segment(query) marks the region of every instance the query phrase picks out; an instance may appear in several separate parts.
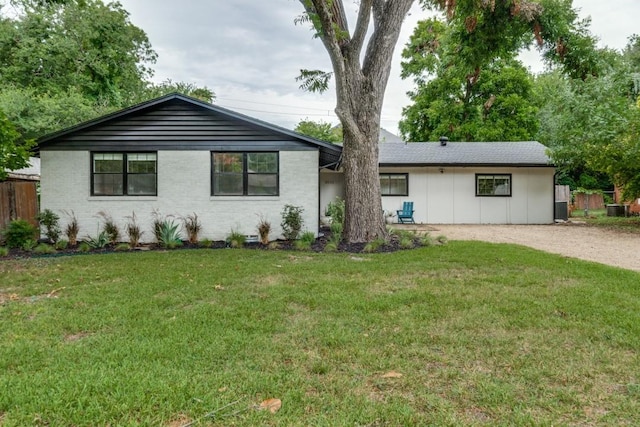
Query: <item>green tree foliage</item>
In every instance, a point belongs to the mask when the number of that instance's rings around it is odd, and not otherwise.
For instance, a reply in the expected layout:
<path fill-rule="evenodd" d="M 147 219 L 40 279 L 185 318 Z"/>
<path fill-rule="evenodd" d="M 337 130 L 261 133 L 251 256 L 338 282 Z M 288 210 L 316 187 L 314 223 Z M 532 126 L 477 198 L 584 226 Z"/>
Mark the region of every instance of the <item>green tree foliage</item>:
<path fill-rule="evenodd" d="M 0 110 L 0 181 L 6 179 L 8 171 L 19 169 L 28 166 L 29 156 L 29 148 L 33 145 L 33 141 L 21 141 L 20 135 L 12 124 Z"/>
<path fill-rule="evenodd" d="M 156 55 L 144 31 L 131 23 L 128 12 L 117 2 L 104 3 L 100 0 L 13 0 L 3 6 L 0 1 L 0 109 L 14 125 L 22 140 L 31 139 L 170 92 L 178 92 L 210 102 L 215 98 L 211 89 L 198 87 L 192 84 L 168 80 L 159 84 L 151 83 Z"/>
<path fill-rule="evenodd" d="M 637 80 L 639 68 L 634 56 L 634 37 L 623 54 L 608 50 L 599 51 L 599 75 L 584 79 L 568 77 L 558 72 L 541 75 L 536 82 L 536 95 L 541 106 L 539 140 L 550 147 L 552 156 L 562 172 L 571 178 L 577 186 L 588 188 L 600 188 L 603 184 L 601 177 L 606 176 L 614 183 L 622 187 L 626 198 L 635 198 L 640 196 L 640 129 L 640 108 L 637 103 L 640 90 Z"/>
<path fill-rule="evenodd" d="M 342 131 L 341 127 L 335 127 L 330 124 L 321 120 L 317 121 L 306 119 L 300 121 L 297 125 L 294 130 L 299 133 L 324 141 L 334 143 L 342 142 Z"/>
<path fill-rule="evenodd" d="M 0 92 L 0 108 L 11 120 L 22 137 L 30 139 L 39 137 L 50 132 L 68 127 L 108 112 L 115 107 L 95 103 L 90 99 L 84 96 L 74 88 L 63 91 L 47 93 L 40 93 L 33 87 L 20 88 L 10 85 L 2 88 Z"/>
<path fill-rule="evenodd" d="M 23 9 L 17 19 L 3 18 L 1 35 L 2 45 L 0 60 L 3 84 L 12 84 L 18 87 L 34 88 L 39 93 L 59 93 L 73 88 L 94 101 L 109 105 L 120 106 L 130 104 L 131 94 L 139 93 L 153 73 L 149 65 L 155 63 L 156 56 L 144 31 L 132 24 L 127 13 L 118 2 L 105 5 L 101 0 L 69 0 L 65 2 L 37 2 L 24 0 L 15 2 Z"/>
<path fill-rule="evenodd" d="M 178 93 L 196 98 L 202 101 L 210 103 L 215 99 L 215 93 L 210 89 L 206 87 L 199 87 L 191 83 L 179 82 L 174 82 L 170 79 L 168 79 L 159 84 L 149 84 L 146 89 L 142 94 L 140 101 L 151 99 L 172 93 Z"/>
<path fill-rule="evenodd" d="M 400 128 L 405 140 L 433 140 L 442 135 L 458 140 L 519 140 L 532 139 L 537 131 L 536 107 L 532 101 L 532 78 L 522 64 L 514 59 L 518 52 L 535 41 L 547 61 L 556 64 L 582 78 L 598 73 L 595 59 L 595 39 L 587 32 L 588 22 L 578 22 L 570 0 L 508 1 L 501 2 L 489 1 L 460 0 L 456 2 L 437 1 L 430 7 L 439 7 L 445 14 L 442 19 L 433 18 L 419 23 L 403 52 L 402 77 L 413 77 L 416 87 L 409 95 L 415 103 L 404 110 Z"/>

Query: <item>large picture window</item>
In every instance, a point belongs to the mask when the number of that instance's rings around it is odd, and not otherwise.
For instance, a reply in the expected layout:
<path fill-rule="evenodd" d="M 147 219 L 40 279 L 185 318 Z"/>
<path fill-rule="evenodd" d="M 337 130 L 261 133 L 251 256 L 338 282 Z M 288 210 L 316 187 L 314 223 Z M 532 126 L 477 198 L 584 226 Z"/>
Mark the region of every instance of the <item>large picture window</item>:
<path fill-rule="evenodd" d="M 212 195 L 217 196 L 277 196 L 279 192 L 279 164 L 278 153 L 268 152 L 245 153 L 231 152 L 212 152 Z"/>
<path fill-rule="evenodd" d="M 95 196 L 142 196 L 157 195 L 157 153 L 92 153 L 92 189 L 91 194 Z"/>
<path fill-rule="evenodd" d="M 511 196 L 512 189 L 511 180 L 511 174 L 476 174 L 476 196 L 490 196 L 507 197 Z"/>
<path fill-rule="evenodd" d="M 405 173 L 401 174 L 382 173 L 380 176 L 380 182 L 381 192 L 382 196 L 408 196 L 408 174 Z"/>

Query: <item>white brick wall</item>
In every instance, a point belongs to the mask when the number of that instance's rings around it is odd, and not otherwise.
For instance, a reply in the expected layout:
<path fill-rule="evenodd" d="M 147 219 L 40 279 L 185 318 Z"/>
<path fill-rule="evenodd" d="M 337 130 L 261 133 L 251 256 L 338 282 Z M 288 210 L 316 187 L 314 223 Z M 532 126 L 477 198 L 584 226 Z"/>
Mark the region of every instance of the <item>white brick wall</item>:
<path fill-rule="evenodd" d="M 317 233 L 319 193 L 318 151 L 284 151 L 279 154 L 280 174 L 280 195 L 276 197 L 214 197 L 210 196 L 211 164 L 209 151 L 158 151 L 158 197 L 90 197 L 90 153 L 86 151 L 41 151 L 41 209 L 50 209 L 61 216 L 61 224 L 64 228 L 69 218 L 63 211 L 74 212 L 80 223 L 80 237 L 97 235 L 103 222 L 96 214 L 101 211 L 110 215 L 120 225 L 123 241 L 127 241 L 125 232 L 126 218 L 134 213 L 144 232 L 142 241 L 147 242 L 154 241 L 152 230 L 153 213 L 155 209 L 163 215 L 183 216 L 196 213 L 203 227 L 200 239 L 224 240 L 232 229 L 248 235 L 257 235 L 257 225 L 261 216 L 271 223 L 272 229 L 270 236 L 272 240 L 281 237 L 281 211 L 286 203 L 303 207 L 305 229 Z"/>

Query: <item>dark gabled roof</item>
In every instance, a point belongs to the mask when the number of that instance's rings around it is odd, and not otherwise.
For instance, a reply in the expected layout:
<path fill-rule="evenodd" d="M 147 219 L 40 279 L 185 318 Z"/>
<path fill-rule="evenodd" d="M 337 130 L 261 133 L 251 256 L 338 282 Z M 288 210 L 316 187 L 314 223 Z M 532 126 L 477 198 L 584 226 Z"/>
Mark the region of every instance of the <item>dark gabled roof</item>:
<path fill-rule="evenodd" d="M 379 160 L 380 166 L 502 166 L 535 167 L 553 167 L 551 160 L 546 153 L 546 147 L 536 141 L 528 141 L 524 142 L 447 142 L 445 146 L 438 142 L 390 143 L 383 143 L 379 145 Z"/>
<path fill-rule="evenodd" d="M 242 123 L 247 126 L 272 135 L 278 135 L 284 139 L 296 141 L 319 149 L 320 153 L 320 165 L 324 167 L 335 167 L 338 163 L 342 152 L 342 148 L 327 142 L 318 140 L 272 124 L 184 95 L 173 93 L 85 122 L 59 131 L 40 138 L 34 151 L 37 155 L 40 150 L 50 148 L 74 138 L 81 134 L 87 134 L 91 136 L 85 140 L 96 140 L 102 138 L 106 140 L 114 135 L 107 135 L 102 129 L 112 123 L 134 118 L 140 115 L 164 108 L 169 108 L 178 104 L 182 106 L 192 107 L 205 113 L 214 114 L 225 119 Z M 138 129 L 134 129 L 130 136 L 120 131 L 116 136 L 130 141 L 138 139 L 142 141 L 144 137 L 139 136 Z M 186 149 L 194 138 L 182 138 L 180 142 Z M 180 136 L 174 138 L 175 132 L 169 134 L 175 140 L 180 140 Z M 198 139 L 204 139 L 201 135 Z"/>

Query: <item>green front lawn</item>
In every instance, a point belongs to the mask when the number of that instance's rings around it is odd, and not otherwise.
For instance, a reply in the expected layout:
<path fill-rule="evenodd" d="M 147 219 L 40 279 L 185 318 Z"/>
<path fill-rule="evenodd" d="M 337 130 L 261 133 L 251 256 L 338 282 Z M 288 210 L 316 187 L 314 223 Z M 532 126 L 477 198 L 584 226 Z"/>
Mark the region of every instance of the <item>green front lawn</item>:
<path fill-rule="evenodd" d="M 80 256 L 0 261 L 0 426 L 33 425 L 201 425 L 362 426 L 437 425 L 634 425 L 640 412 L 640 274 L 548 254 L 519 246 L 453 241 L 449 245 L 383 254 L 316 253 L 256 250 L 196 250 Z M 282 400 L 279 412 L 259 411 L 255 407 L 270 397 Z"/>

